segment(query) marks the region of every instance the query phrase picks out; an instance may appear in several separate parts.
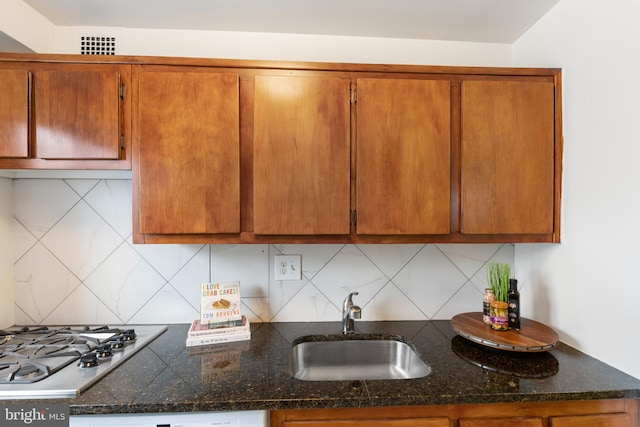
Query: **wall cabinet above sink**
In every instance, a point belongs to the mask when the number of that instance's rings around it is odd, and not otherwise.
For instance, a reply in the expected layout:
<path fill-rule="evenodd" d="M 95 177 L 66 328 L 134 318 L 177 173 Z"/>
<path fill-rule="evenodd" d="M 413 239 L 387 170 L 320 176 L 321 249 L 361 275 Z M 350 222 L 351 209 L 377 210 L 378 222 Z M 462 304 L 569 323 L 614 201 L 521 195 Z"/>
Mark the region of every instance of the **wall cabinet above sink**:
<path fill-rule="evenodd" d="M 518 69 L 358 65 L 352 64 L 274 63 L 227 61 L 207 67 L 215 73 L 235 72 L 239 77 L 240 232 L 192 232 L 188 228 L 147 233 L 136 228 L 134 242 L 282 243 L 559 242 L 562 141 L 559 69 Z M 162 194 L 163 188 L 149 180 L 152 190 L 134 182 L 134 193 Z M 189 120 L 205 122 L 204 112 L 194 111 Z M 165 163 L 177 167 L 178 149 Z M 204 194 L 190 198 L 195 205 L 204 204 Z M 150 215 L 140 204 L 135 217 Z M 226 182 L 228 175 L 219 175 L 218 182 Z M 143 116 L 146 109 L 134 105 Z"/>

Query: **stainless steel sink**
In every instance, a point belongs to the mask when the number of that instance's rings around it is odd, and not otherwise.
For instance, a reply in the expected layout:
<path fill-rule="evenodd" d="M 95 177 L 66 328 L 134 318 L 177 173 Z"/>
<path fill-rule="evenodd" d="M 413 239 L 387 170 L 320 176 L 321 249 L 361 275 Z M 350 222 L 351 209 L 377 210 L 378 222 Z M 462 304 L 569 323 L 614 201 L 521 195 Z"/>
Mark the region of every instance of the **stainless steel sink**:
<path fill-rule="evenodd" d="M 294 378 L 307 381 L 366 380 L 412 379 L 427 376 L 431 370 L 421 359 L 410 344 L 399 339 L 391 339 L 385 336 L 381 337 L 376 335 L 362 334 L 355 335 L 306 336 L 298 338 L 293 344 L 289 362 L 289 372 Z"/>

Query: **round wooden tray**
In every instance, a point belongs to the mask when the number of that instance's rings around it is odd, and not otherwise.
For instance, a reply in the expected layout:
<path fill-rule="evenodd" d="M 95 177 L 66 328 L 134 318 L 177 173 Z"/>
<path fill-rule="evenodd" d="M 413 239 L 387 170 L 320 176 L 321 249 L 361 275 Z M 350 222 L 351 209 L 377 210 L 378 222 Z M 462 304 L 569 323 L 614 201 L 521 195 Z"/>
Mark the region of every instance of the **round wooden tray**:
<path fill-rule="evenodd" d="M 483 314 L 480 312 L 470 312 L 456 315 L 451 321 L 453 329 L 461 336 L 471 341 L 490 347 L 504 350 L 522 352 L 538 352 L 550 350 L 559 344 L 559 336 L 554 330 L 547 326 L 538 322 L 525 318 L 521 318 L 521 328 L 518 330 L 511 329 L 507 331 L 495 331 L 488 325 L 483 322 Z"/>

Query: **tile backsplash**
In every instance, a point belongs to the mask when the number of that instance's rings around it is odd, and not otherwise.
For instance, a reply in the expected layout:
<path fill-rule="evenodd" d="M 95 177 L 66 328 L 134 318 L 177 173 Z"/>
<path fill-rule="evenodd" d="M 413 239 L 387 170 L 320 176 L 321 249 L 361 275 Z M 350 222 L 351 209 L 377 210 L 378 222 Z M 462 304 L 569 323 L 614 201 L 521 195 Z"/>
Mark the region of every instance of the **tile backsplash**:
<path fill-rule="evenodd" d="M 362 307 L 362 320 L 407 320 L 448 319 L 460 312 L 481 310 L 482 289 L 486 286 L 485 265 L 491 260 L 513 263 L 514 247 L 510 244 L 449 244 L 353 245 L 331 244 L 291 245 L 214 245 L 205 244 L 132 245 L 131 181 L 127 179 L 40 179 L 22 178 L 13 180 L 14 231 L 13 246 L 15 324 L 111 324 L 188 323 L 199 316 L 199 286 L 201 282 L 240 280 L 242 289 L 243 310 L 253 322 L 322 321 L 340 321 L 342 301 L 350 291 L 359 291 L 353 302 Z M 273 279 L 274 255 L 283 253 L 302 255 L 303 281 L 277 281 Z"/>

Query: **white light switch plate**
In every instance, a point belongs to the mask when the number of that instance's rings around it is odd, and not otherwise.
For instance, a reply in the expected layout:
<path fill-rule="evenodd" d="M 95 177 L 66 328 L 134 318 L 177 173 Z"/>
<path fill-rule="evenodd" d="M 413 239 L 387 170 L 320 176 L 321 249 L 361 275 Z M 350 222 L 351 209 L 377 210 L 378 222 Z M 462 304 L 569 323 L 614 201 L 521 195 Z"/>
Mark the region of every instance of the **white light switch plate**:
<path fill-rule="evenodd" d="M 301 280 L 302 278 L 301 255 L 275 255 L 275 280 Z"/>

